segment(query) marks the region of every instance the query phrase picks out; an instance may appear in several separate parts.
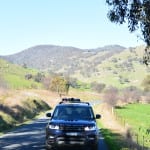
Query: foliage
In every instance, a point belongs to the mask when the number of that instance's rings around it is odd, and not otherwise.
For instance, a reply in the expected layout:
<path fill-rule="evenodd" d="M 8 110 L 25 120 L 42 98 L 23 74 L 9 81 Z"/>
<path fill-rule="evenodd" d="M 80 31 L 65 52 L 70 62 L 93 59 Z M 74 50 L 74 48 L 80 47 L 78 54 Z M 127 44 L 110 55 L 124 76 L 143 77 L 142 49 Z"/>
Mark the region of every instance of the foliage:
<path fill-rule="evenodd" d="M 22 67 L 25 68 L 27 68 L 27 64 L 25 63 L 23 63 Z"/>
<path fill-rule="evenodd" d="M 78 87 L 77 79 L 75 78 L 71 78 L 69 79 L 70 85 L 71 87 L 76 88 Z"/>
<path fill-rule="evenodd" d="M 144 88 L 144 91 L 148 91 L 146 92 L 150 91 L 150 75 L 147 75 L 145 79 L 143 80 L 142 84 Z"/>
<path fill-rule="evenodd" d="M 150 92 L 144 92 L 145 102 L 149 104 L 150 104 Z"/>
<path fill-rule="evenodd" d="M 113 107 L 117 104 L 118 98 L 118 89 L 114 87 L 109 87 L 109 88 L 105 90 L 104 98 L 107 103 L 112 107 Z"/>
<path fill-rule="evenodd" d="M 50 88 L 51 90 L 56 92 L 61 95 L 61 94 L 66 93 L 68 93 L 70 85 L 68 81 L 63 78 L 59 76 L 56 76 L 51 79 Z"/>
<path fill-rule="evenodd" d="M 110 0 L 106 0 L 106 2 L 110 8 L 110 9 L 108 13 L 108 18 L 109 18 L 111 22 L 122 24 L 126 22 L 128 22 L 128 27 L 130 32 L 137 31 L 135 30 L 140 30 L 142 34 L 144 42 L 147 44 L 147 48 L 145 50 L 144 62 L 147 66 L 150 62 L 150 48 L 149 50 L 150 44 L 150 15 L 149 17 L 150 11 L 150 1 L 148 0 Z"/>
<path fill-rule="evenodd" d="M 0 112 L 0 132 L 4 130 L 6 130 L 12 128 L 16 123 L 15 119 L 8 114 L 1 111 Z"/>
<path fill-rule="evenodd" d="M 25 77 L 26 80 L 28 80 L 32 79 L 33 75 L 32 77 L 32 74 L 26 74 Z"/>
<path fill-rule="evenodd" d="M 42 83 L 45 89 L 46 88 L 48 90 L 49 90 L 51 81 L 51 77 L 50 76 L 46 76 L 42 79 Z"/>
<path fill-rule="evenodd" d="M 133 86 L 129 86 L 131 87 L 128 87 L 122 90 L 122 96 L 119 98 L 121 99 L 123 103 L 132 103 L 139 102 L 141 100 L 142 92 L 141 90 Z"/>
<path fill-rule="evenodd" d="M 34 80 L 37 82 L 41 82 L 44 77 L 44 74 L 39 72 L 34 76 Z"/>
<path fill-rule="evenodd" d="M 92 90 L 94 90 L 98 92 L 101 92 L 103 90 L 105 90 L 103 89 L 107 86 L 103 83 L 92 82 L 91 85 Z"/>

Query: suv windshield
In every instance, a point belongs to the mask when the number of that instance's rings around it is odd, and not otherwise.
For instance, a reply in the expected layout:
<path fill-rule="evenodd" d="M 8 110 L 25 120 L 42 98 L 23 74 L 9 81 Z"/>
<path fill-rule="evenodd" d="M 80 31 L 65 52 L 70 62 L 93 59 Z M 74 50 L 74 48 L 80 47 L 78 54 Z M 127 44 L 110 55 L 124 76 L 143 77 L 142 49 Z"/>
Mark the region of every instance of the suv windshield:
<path fill-rule="evenodd" d="M 55 112 L 54 110 L 53 117 L 51 118 L 55 119 L 60 120 L 89 120 L 94 119 L 94 115 L 92 110 L 91 107 L 79 106 L 58 106 L 57 108 L 56 106 Z"/>

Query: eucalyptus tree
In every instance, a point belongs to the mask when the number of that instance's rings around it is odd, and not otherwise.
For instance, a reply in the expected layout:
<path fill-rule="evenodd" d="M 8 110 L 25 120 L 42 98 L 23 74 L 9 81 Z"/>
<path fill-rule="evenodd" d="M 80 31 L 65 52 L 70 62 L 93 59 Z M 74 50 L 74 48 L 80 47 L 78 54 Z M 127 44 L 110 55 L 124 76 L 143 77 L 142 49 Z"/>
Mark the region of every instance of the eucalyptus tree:
<path fill-rule="evenodd" d="M 107 15 L 111 22 L 122 24 L 126 23 L 128 24 L 128 28 L 130 32 L 135 32 L 133 31 L 139 30 L 140 31 L 142 36 L 141 35 L 142 40 L 146 43 L 145 53 L 143 57 L 143 62 L 147 65 L 149 65 L 150 63 L 150 0 L 106 0 L 106 2 L 108 5 L 109 6 L 109 10 Z"/>

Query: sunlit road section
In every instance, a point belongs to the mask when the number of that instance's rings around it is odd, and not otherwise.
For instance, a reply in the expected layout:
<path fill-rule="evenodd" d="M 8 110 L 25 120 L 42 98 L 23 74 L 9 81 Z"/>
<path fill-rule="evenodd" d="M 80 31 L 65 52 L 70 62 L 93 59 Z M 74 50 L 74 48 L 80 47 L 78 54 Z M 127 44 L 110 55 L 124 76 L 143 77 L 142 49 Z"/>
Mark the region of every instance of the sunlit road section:
<path fill-rule="evenodd" d="M 48 121 L 48 119 L 46 118 L 41 118 L 43 119 L 39 119 L 29 124 L 25 125 L 22 126 L 17 129 L 2 136 L 0 136 L 0 150 L 45 150 L 45 128 Z M 104 141 L 103 136 L 102 138 L 100 134 L 99 146 L 99 150 L 108 150 Z M 73 149 L 71 148 L 70 148 L 71 150 Z M 79 150 L 79 148 L 76 149 Z"/>

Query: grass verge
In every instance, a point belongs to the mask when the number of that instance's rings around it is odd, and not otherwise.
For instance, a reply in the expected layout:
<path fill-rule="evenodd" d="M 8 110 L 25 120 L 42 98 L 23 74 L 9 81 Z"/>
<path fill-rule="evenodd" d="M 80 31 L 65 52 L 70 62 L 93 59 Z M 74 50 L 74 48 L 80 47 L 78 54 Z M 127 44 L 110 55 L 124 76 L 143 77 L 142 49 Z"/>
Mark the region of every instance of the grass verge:
<path fill-rule="evenodd" d="M 121 143 L 123 143 L 122 138 L 122 136 L 120 134 L 112 132 L 111 130 L 107 129 L 102 125 L 101 121 L 98 121 L 98 126 L 100 127 L 100 131 L 105 140 L 106 143 L 109 150 L 120 150 L 122 148 Z"/>
<path fill-rule="evenodd" d="M 29 98 L 23 101 L 22 101 L 21 105 L 16 105 L 11 108 L 7 106 L 0 104 L 0 134 L 2 134 L 10 130 L 15 128 L 16 127 L 21 125 L 30 120 L 33 120 L 37 115 L 41 114 L 41 113 L 51 109 L 51 107 L 42 100 L 40 99 L 33 99 L 35 98 L 29 99 Z"/>
<path fill-rule="evenodd" d="M 138 103 L 134 104 L 129 104 L 123 107 L 117 107 L 115 110 L 116 114 L 116 118 L 122 123 L 126 126 L 128 125 L 130 130 L 130 134 L 132 138 L 138 145 L 143 147 L 144 148 L 150 148 L 150 114 L 150 104 L 143 104 Z"/>

